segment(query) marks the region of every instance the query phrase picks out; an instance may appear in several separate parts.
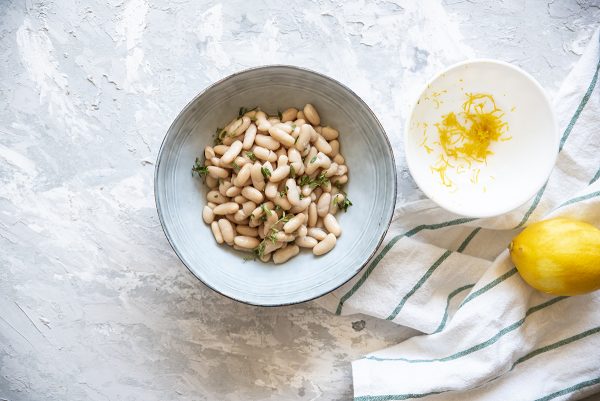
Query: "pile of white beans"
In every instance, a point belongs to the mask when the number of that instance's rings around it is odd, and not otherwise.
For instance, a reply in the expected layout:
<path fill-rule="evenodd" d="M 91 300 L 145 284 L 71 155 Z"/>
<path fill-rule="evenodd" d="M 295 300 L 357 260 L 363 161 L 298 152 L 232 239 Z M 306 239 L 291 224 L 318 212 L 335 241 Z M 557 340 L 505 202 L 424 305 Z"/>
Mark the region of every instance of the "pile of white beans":
<path fill-rule="evenodd" d="M 220 244 L 225 243 L 240 251 L 253 252 L 263 262 L 283 263 L 298 254 L 301 248 L 312 249 L 313 255 L 322 255 L 332 250 L 342 231 L 335 216 L 340 208 L 346 209 L 350 203 L 345 194 L 340 188 L 348 181 L 348 169 L 340 152 L 339 133 L 334 128 L 327 126 L 322 127 L 319 114 L 313 105 L 307 103 L 303 109 L 289 108 L 277 116 L 269 116 L 259 109 L 246 112 L 229 123 L 218 135 L 221 143 L 212 147 L 208 145 L 204 151 L 204 166 L 196 165 L 193 170 L 205 176 L 205 183 L 210 189 L 202 215 L 204 222 L 210 225 L 215 239 Z"/>

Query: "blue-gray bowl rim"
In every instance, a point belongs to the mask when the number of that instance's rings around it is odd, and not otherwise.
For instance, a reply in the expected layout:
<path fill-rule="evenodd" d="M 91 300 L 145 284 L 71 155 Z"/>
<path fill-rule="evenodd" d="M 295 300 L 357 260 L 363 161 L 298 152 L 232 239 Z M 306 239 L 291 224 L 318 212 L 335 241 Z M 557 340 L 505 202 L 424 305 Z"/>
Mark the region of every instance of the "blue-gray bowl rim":
<path fill-rule="evenodd" d="M 353 278 L 369 264 L 382 243 L 390 227 L 394 215 L 393 211 L 378 242 L 369 256 L 346 280 L 335 287 L 325 292 L 302 301 L 266 305 L 254 303 L 225 294 L 202 280 L 184 260 L 172 239 L 166 229 L 157 193 L 158 174 L 162 152 L 168 135 L 175 123 L 189 107 L 208 91 L 222 83 L 237 76 L 251 71 L 260 70 L 267 70 L 273 68 L 281 68 L 297 70 L 320 76 L 335 83 L 345 90 L 364 106 L 371 115 L 384 135 L 385 142 L 389 150 L 392 161 L 393 177 L 393 191 L 392 210 L 394 211 L 396 206 L 397 188 L 397 171 L 393 149 L 386 132 L 380 121 L 365 101 L 350 88 L 337 80 L 319 72 L 304 67 L 282 64 L 270 64 L 242 69 L 220 79 L 209 85 L 202 90 L 182 108 L 167 130 L 164 136 L 157 154 L 154 172 L 154 197 L 156 209 L 158 215 L 162 230 L 170 246 L 180 261 L 187 268 L 190 273 L 206 286 L 215 292 L 227 298 L 247 305 L 263 307 L 277 307 L 301 304 L 321 297 L 341 287 Z"/>

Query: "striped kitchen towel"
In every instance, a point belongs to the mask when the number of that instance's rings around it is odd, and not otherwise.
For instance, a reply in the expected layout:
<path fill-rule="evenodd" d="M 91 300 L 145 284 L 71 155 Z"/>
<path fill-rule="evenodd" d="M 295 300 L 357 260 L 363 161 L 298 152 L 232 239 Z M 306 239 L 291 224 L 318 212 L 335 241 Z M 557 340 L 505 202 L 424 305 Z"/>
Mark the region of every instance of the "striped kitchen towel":
<path fill-rule="evenodd" d="M 413 400 L 532 400 L 575 399 L 600 391 L 600 290 L 583 296 L 566 297 L 554 296 L 535 291 L 523 281 L 512 264 L 506 248 L 512 238 L 527 224 L 551 217 L 564 216 L 586 221 L 600 228 L 600 95 L 597 83 L 600 65 L 599 36 L 596 32 L 587 50 L 565 80 L 553 103 L 562 135 L 557 165 L 547 183 L 527 205 L 500 217 L 487 219 L 462 218 L 444 211 L 428 200 L 402 205 L 398 209 L 386 239 L 374 258 L 356 277 L 335 292 L 320 299 L 319 303 L 338 314 L 364 313 L 416 329 L 427 334 L 411 338 L 395 346 L 373 353 L 353 362 L 354 401 Z"/>

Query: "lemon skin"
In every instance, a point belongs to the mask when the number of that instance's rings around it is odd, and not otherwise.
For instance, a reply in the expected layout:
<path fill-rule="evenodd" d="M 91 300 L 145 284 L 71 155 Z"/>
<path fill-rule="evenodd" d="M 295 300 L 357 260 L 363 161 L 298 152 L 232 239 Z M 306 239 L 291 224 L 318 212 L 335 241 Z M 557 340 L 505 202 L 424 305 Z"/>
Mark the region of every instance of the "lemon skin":
<path fill-rule="evenodd" d="M 578 295 L 600 289 L 600 230 L 592 225 L 584 222 L 566 218 L 555 218 L 530 225 L 514 238 L 509 247 L 511 259 L 522 277 L 529 285 L 543 292 L 558 295 Z"/>

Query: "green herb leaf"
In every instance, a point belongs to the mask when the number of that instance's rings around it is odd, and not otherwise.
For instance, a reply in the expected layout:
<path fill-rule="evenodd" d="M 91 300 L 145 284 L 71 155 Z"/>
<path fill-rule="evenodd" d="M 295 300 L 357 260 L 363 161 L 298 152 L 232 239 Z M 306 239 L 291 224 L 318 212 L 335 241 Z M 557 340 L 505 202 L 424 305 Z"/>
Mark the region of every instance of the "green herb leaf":
<path fill-rule="evenodd" d="M 237 173 L 239 172 L 241 167 L 237 164 L 238 163 L 233 162 L 231 164 L 233 170 Z"/>
<path fill-rule="evenodd" d="M 348 207 L 352 206 L 353 204 L 346 196 L 345 199 L 342 201 L 337 203 L 339 209 L 344 210 L 344 212 L 347 212 Z"/>
<path fill-rule="evenodd" d="M 312 157 L 309 163 L 311 163 L 311 164 L 315 162 L 317 160 L 317 156 L 315 155 L 316 156 Z"/>
<path fill-rule="evenodd" d="M 198 176 L 202 177 L 207 175 L 208 173 L 208 167 L 204 166 L 200 159 L 196 158 L 194 164 L 192 168 L 192 176 L 193 176 L 195 172 Z"/>
<path fill-rule="evenodd" d="M 296 173 L 295 169 L 293 165 L 290 165 L 290 177 L 293 179 L 297 178 L 296 177 Z"/>
<path fill-rule="evenodd" d="M 266 215 L 270 216 L 273 213 L 269 208 L 268 209 L 264 203 L 261 206 L 261 208 L 265 214 Z"/>
<path fill-rule="evenodd" d="M 267 168 L 265 167 L 261 167 L 261 172 L 263 176 L 267 181 L 271 175 L 271 171 Z"/>
<path fill-rule="evenodd" d="M 284 190 L 280 191 L 279 193 L 280 197 L 284 198 L 287 194 L 288 188 L 289 187 L 285 186 Z"/>
<path fill-rule="evenodd" d="M 282 210 L 282 209 L 280 205 L 276 205 L 275 208 L 275 212 L 277 212 L 281 210 Z"/>
<path fill-rule="evenodd" d="M 311 180 L 309 176 L 305 175 L 304 175 L 300 178 L 299 185 L 302 186 L 310 184 Z"/>
<path fill-rule="evenodd" d="M 245 154 L 250 160 L 254 161 L 258 160 L 257 159 L 255 155 L 252 151 L 246 151 Z"/>
<path fill-rule="evenodd" d="M 291 128 L 293 132 L 297 126 L 295 125 L 297 124 L 293 124 L 292 123 Z"/>

